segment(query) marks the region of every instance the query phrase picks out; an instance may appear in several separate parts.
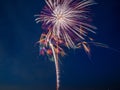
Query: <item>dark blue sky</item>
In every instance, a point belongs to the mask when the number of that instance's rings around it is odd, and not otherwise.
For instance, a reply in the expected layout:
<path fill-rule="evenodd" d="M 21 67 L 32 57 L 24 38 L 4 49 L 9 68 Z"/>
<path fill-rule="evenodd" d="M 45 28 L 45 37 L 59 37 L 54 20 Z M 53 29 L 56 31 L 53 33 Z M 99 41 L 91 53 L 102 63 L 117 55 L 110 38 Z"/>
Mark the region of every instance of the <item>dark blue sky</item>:
<path fill-rule="evenodd" d="M 55 70 L 54 63 L 50 61 L 45 57 L 38 56 L 39 51 L 38 46 L 33 46 L 39 39 L 40 35 L 42 31 L 40 24 L 36 24 L 34 20 L 35 19 L 34 15 L 39 13 L 44 5 L 44 1 L 42 0 L 1 0 L 0 3 L 0 90 L 55 90 Z M 61 80 L 60 84 L 61 84 L 60 90 L 108 90 L 109 87 L 112 90 L 120 90 L 120 53 L 116 52 L 112 50 L 94 46 L 91 46 L 92 54 L 91 62 L 83 50 L 68 51 L 68 55 L 61 59 L 62 64 L 60 66 L 61 74 L 60 80 Z M 92 10 L 93 16 L 93 24 L 98 28 L 96 35 L 93 35 L 96 41 L 104 43 L 108 45 L 113 48 L 120 50 L 120 20 L 120 16 L 119 12 L 120 6 L 118 0 L 96 0 L 97 5 L 92 6 L 93 12 Z"/>

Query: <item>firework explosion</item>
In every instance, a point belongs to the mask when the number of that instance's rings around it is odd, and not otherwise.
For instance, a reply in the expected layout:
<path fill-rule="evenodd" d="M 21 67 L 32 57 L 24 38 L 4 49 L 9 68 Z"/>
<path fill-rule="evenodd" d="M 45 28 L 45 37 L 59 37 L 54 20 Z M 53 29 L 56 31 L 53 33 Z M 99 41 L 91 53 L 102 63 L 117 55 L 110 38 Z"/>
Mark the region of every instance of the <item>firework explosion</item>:
<path fill-rule="evenodd" d="M 96 29 L 95 27 L 89 24 L 88 23 L 89 17 L 88 15 L 89 11 L 88 7 L 96 3 L 92 0 L 84 0 L 80 1 L 76 0 L 45 0 L 46 4 L 47 4 L 43 9 L 40 14 L 41 15 L 34 15 L 37 16 L 36 21 L 37 23 L 42 22 L 42 26 L 44 30 L 44 32 L 41 36 L 39 41 L 38 41 L 40 48 L 40 54 L 42 55 L 46 55 L 50 58 L 49 59 L 55 62 L 56 72 L 56 84 L 57 82 L 56 90 L 59 90 L 59 56 L 64 56 L 65 54 L 63 47 L 68 47 L 66 48 L 72 49 L 83 48 L 87 54 L 90 54 L 90 49 L 88 43 L 89 41 L 89 43 L 93 42 L 93 39 L 87 35 L 91 32 L 92 33 L 96 33 L 92 30 Z"/>

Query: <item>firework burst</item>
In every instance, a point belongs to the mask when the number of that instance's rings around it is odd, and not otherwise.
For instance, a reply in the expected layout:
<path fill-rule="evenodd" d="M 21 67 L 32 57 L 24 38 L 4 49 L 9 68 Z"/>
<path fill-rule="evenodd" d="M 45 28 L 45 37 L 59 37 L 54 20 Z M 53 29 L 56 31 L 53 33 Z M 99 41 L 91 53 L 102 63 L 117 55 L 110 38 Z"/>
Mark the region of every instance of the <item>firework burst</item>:
<path fill-rule="evenodd" d="M 59 56 L 64 56 L 65 54 L 65 53 L 62 47 L 66 47 L 70 49 L 72 49 L 83 48 L 88 55 L 90 53 L 90 49 L 88 43 L 86 42 L 92 42 L 93 39 L 90 37 L 88 35 L 89 32 L 94 33 L 94 29 L 96 29 L 95 27 L 89 24 L 88 23 L 89 16 L 88 15 L 89 11 L 88 7 L 91 5 L 95 4 L 96 3 L 92 0 L 81 0 L 83 1 L 75 0 L 45 0 L 46 4 L 47 4 L 43 9 L 39 15 L 34 15 L 38 17 L 35 19 L 37 23 L 42 22 L 42 26 L 45 31 L 44 32 L 41 36 L 39 41 L 38 42 L 40 46 L 40 54 L 45 55 L 46 55 L 52 60 L 55 62 L 56 72 L 56 76 L 57 90 L 59 90 Z"/>

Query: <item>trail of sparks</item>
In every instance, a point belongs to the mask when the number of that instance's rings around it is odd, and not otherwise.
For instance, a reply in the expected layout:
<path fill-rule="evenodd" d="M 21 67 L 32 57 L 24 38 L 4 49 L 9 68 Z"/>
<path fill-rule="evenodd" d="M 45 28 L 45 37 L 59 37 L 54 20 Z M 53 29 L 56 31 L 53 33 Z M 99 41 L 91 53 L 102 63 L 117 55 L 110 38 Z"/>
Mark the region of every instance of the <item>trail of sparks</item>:
<path fill-rule="evenodd" d="M 40 54 L 42 55 L 46 55 L 50 58 L 49 59 L 55 62 L 56 74 L 56 90 L 59 90 L 59 69 L 59 56 L 64 56 L 65 54 L 65 53 L 62 47 L 66 47 L 70 49 L 72 49 L 83 48 L 88 55 L 90 54 L 90 49 L 89 45 L 93 40 L 92 38 L 88 36 L 90 32 L 93 33 L 95 33 L 96 32 L 92 30 L 97 28 L 91 25 L 87 22 L 89 18 L 88 14 L 89 12 L 88 6 L 95 4 L 96 3 L 92 0 L 81 0 L 83 1 L 75 0 L 45 0 L 46 4 L 47 4 L 43 9 L 40 14 L 41 15 L 34 15 L 38 17 L 35 19 L 36 23 L 42 22 L 42 27 L 45 31 L 44 32 L 41 36 L 39 41 L 38 42 L 40 46 Z M 88 41 L 89 43 L 87 43 Z"/>
<path fill-rule="evenodd" d="M 50 43 L 51 48 L 53 53 L 53 56 L 55 61 L 56 73 L 56 81 L 57 85 L 56 83 L 57 87 L 56 85 L 56 90 L 59 90 L 59 66 L 58 59 L 57 59 L 55 51 L 53 45 Z"/>

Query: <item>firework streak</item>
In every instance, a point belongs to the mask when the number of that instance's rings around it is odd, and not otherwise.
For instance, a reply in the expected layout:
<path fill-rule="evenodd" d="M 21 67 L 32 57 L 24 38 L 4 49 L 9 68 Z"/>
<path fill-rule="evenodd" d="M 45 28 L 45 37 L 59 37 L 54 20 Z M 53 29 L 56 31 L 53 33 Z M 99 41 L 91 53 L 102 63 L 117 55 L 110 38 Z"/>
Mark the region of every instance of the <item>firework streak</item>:
<path fill-rule="evenodd" d="M 89 43 L 93 42 L 93 39 L 87 35 L 91 32 L 92 33 L 96 33 L 92 30 L 96 29 L 95 27 L 87 23 L 91 20 L 90 19 L 88 14 L 90 10 L 89 7 L 90 6 L 96 3 L 92 0 L 81 0 L 83 1 L 75 0 L 45 0 L 46 4 L 47 4 L 43 9 L 40 14 L 41 15 L 34 15 L 38 17 L 34 20 L 36 20 L 36 23 L 42 22 L 42 28 L 44 29 L 44 33 L 41 36 L 39 41 L 38 42 L 40 46 L 40 54 L 43 55 L 47 55 L 50 59 L 51 60 L 55 62 L 56 72 L 56 90 L 59 90 L 59 56 L 64 56 L 65 54 L 63 48 L 66 47 L 69 49 L 72 49 L 83 48 L 87 54 L 90 54 L 90 49 L 88 43 L 89 41 Z"/>

